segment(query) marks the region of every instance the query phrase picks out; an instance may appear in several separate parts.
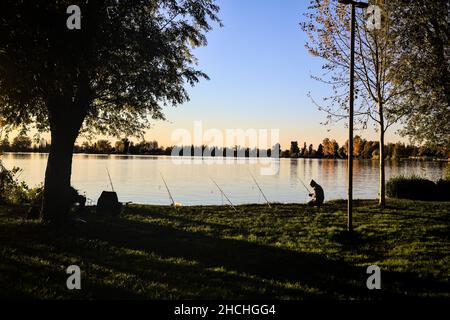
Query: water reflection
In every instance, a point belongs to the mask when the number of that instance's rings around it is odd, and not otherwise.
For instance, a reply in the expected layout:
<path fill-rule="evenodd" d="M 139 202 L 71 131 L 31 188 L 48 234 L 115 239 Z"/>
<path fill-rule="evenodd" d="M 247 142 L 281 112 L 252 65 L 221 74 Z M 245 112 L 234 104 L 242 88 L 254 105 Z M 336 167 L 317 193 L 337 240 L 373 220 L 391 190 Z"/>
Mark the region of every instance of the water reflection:
<path fill-rule="evenodd" d="M 213 159 L 195 159 L 195 161 L 186 161 L 176 164 L 172 157 L 142 156 L 90 155 L 78 154 L 74 156 L 72 184 L 96 202 L 102 190 L 110 190 L 106 168 L 108 168 L 115 188 L 121 201 L 150 204 L 169 204 L 170 200 L 163 184 L 159 171 L 163 174 L 176 201 L 185 205 L 204 204 L 223 204 L 222 196 L 210 179 L 211 176 L 229 196 L 234 203 L 262 203 L 263 199 L 251 177 L 249 171 L 253 173 L 270 201 L 279 202 L 306 202 L 308 198 L 306 191 L 297 177 L 301 178 L 307 185 L 312 178 L 318 181 L 324 188 L 327 199 L 346 198 L 347 186 L 347 161 L 328 159 L 279 159 L 280 169 L 276 175 L 266 176 L 259 175 L 262 164 L 254 159 L 227 159 L 219 163 Z M 24 170 L 20 178 L 24 180 L 30 185 L 36 185 L 42 182 L 44 177 L 47 155 L 26 153 L 16 154 L 6 153 L 2 157 L 5 166 L 9 168 L 16 166 Z M 365 160 L 361 161 L 354 160 L 354 198 L 376 198 L 378 191 L 378 161 Z M 386 177 L 401 175 L 418 175 L 434 180 L 441 178 L 445 163 L 412 161 L 388 162 L 386 164 Z"/>

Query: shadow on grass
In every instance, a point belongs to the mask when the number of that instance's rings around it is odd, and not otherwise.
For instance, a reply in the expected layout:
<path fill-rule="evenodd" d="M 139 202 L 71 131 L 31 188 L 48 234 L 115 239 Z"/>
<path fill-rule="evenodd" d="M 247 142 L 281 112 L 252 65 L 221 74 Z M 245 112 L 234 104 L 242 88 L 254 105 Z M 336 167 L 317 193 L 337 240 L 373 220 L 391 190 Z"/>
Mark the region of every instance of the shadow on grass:
<path fill-rule="evenodd" d="M 38 224 L 7 224 L 2 226 L 0 241 L 5 245 L 2 255 L 7 258 L 0 263 L 0 296 L 54 298 L 123 298 L 128 299 L 145 298 L 224 299 L 257 298 L 305 299 L 372 299 L 403 296 L 405 290 L 410 294 L 431 290 L 446 292 L 450 291 L 448 284 L 429 279 L 418 279 L 413 274 L 383 273 L 383 290 L 377 292 L 366 289 L 366 268 L 334 260 L 318 254 L 305 253 L 244 241 L 216 237 L 197 232 L 191 232 L 152 223 L 138 222 L 120 218 L 108 220 L 90 216 L 86 224 L 80 223 L 57 231 Z M 77 292 L 65 290 L 66 277 L 65 268 L 71 264 L 79 264 L 83 273 L 83 289 Z M 165 215 L 166 219 L 180 219 Z M 209 224 L 213 228 L 223 227 Z"/>

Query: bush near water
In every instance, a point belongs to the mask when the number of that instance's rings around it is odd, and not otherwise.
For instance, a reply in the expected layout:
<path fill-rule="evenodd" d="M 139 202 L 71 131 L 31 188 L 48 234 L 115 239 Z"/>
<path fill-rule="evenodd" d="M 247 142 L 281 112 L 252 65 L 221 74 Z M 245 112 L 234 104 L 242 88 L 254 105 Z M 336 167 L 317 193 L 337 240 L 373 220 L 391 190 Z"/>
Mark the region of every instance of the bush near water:
<path fill-rule="evenodd" d="M 20 205 L 27 204 L 35 204 L 39 199 L 41 193 L 44 187 L 41 185 L 34 187 L 30 187 L 24 182 L 19 180 L 22 171 L 19 167 L 15 167 L 10 170 L 6 169 L 0 161 L 0 204 Z"/>
<path fill-rule="evenodd" d="M 425 178 L 414 176 L 409 177 L 399 176 L 400 177 L 395 177 L 389 180 L 386 185 L 386 190 L 387 196 L 392 198 L 416 200 L 429 201 L 450 201 L 450 180 L 439 179 L 436 183 Z"/>

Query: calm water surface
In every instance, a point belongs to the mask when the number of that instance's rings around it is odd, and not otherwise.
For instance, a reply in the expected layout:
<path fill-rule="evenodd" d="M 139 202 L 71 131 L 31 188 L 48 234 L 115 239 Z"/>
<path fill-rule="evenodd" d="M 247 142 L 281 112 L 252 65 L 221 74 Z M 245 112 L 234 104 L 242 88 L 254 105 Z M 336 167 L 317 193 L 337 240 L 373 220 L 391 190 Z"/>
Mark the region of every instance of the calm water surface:
<path fill-rule="evenodd" d="M 110 171 L 114 187 L 118 194 L 120 201 L 147 204 L 170 204 L 170 200 L 162 180 L 160 173 L 163 175 L 176 202 L 186 205 L 211 204 L 222 204 L 225 200 L 210 178 L 214 179 L 234 203 L 262 203 L 264 200 L 252 179 L 250 172 L 254 175 L 270 202 L 303 203 L 309 198 L 298 177 L 307 183 L 313 178 L 324 187 L 326 199 L 346 199 L 347 171 L 346 161 L 338 160 L 296 159 L 286 159 L 274 160 L 279 166 L 279 172 L 274 175 L 261 175 L 261 167 L 268 164 L 262 164 L 256 159 L 219 159 L 200 159 L 192 159 L 180 161 L 170 157 L 138 156 L 111 156 L 74 154 L 71 184 L 95 203 L 103 190 L 111 190 L 106 168 Z M 17 154 L 7 153 L 2 155 L 2 160 L 7 169 L 16 166 L 23 169 L 20 179 L 33 186 L 43 182 L 47 158 L 47 154 Z M 354 198 L 377 198 L 379 170 L 377 161 L 354 161 Z M 386 174 L 387 178 L 399 175 L 418 175 L 434 180 L 442 178 L 445 163 L 413 161 L 402 161 L 400 162 L 387 162 Z"/>

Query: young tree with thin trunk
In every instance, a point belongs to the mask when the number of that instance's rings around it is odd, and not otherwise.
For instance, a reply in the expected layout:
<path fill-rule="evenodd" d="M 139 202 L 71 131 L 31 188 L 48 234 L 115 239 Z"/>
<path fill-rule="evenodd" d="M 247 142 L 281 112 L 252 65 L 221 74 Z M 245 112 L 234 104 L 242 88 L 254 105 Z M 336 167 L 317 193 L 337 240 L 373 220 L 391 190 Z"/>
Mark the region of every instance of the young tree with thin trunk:
<path fill-rule="evenodd" d="M 44 196 L 41 213 L 43 221 L 56 222 L 64 221 L 71 206 L 70 191 L 71 169 L 74 144 L 80 133 L 123 135 L 140 135 L 149 126 L 152 119 L 164 119 L 163 107 L 167 105 L 179 105 L 188 99 L 184 84 L 193 85 L 206 75 L 195 68 L 196 60 L 192 51 L 195 47 L 206 45 L 205 33 L 210 30 L 211 21 L 220 22 L 217 16 L 218 9 L 213 0 L 105 0 L 91 1 L 85 0 L 33 1 L 2 0 L 0 6 L 0 116 L 8 123 L 16 125 L 35 125 L 40 131 L 51 131 L 51 146 L 45 176 Z M 67 10 L 70 5 L 77 5 L 81 12 L 80 29 L 68 27 L 73 11 Z"/>
<path fill-rule="evenodd" d="M 398 114 L 394 116 L 389 112 L 399 95 L 394 89 L 388 72 L 391 65 L 394 54 L 390 45 L 389 28 L 387 17 L 390 8 L 381 1 L 377 1 L 377 5 L 381 8 L 384 17 L 380 29 L 370 30 L 366 27 L 366 13 L 362 10 L 357 10 L 356 17 L 355 54 L 355 118 L 364 130 L 370 123 L 374 123 L 379 134 L 380 149 L 379 168 L 380 172 L 379 201 L 380 206 L 385 206 L 385 154 L 383 146 L 385 145 L 385 134 L 388 128 L 396 122 L 402 115 Z M 308 11 L 305 15 L 305 21 L 301 23 L 302 30 L 307 33 L 309 40 L 305 46 L 312 55 L 324 59 L 323 69 L 325 74 L 312 77 L 330 86 L 333 92 L 330 96 L 323 98 L 323 103 L 318 103 L 313 99 L 314 103 L 323 111 L 327 113 L 326 125 L 332 121 L 340 121 L 348 118 L 350 51 L 350 14 L 348 6 L 343 5 L 331 0 L 312 0 Z"/>

